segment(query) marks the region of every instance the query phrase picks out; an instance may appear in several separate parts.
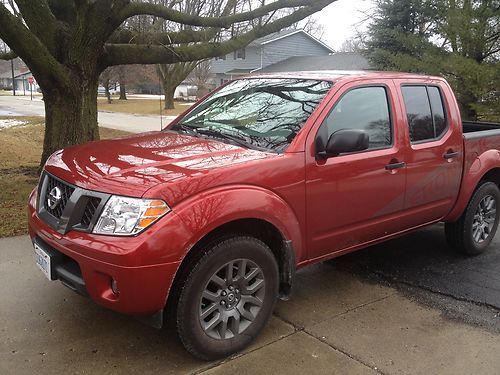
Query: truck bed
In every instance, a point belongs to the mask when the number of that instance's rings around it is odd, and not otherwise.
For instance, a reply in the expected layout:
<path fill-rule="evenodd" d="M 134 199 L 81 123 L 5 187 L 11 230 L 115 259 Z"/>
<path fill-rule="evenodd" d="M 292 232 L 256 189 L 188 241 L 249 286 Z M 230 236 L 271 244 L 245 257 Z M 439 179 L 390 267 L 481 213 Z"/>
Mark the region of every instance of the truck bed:
<path fill-rule="evenodd" d="M 479 136 L 477 137 L 487 136 L 490 134 L 496 135 L 500 135 L 500 123 L 488 122 L 483 122 L 463 121 L 463 131 L 465 138 L 469 139 L 472 137 Z M 488 133 L 492 131 L 494 133 Z"/>
<path fill-rule="evenodd" d="M 469 173 L 472 166 L 476 159 L 484 153 L 490 150 L 497 150 L 500 154 L 500 123 L 486 122 L 479 122 L 463 121 L 463 132 L 465 152 L 465 161 L 464 170 L 465 174 Z"/>

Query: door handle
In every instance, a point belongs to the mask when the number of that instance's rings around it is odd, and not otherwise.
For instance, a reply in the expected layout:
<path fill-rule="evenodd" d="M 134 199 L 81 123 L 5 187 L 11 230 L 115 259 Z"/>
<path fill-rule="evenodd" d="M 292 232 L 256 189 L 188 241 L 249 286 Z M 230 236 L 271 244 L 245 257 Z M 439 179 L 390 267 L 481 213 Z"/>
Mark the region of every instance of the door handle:
<path fill-rule="evenodd" d="M 451 150 L 449 151 L 443 155 L 444 159 L 451 159 L 458 158 L 460 156 L 460 152 L 455 152 Z"/>
<path fill-rule="evenodd" d="M 393 171 L 395 170 L 404 168 L 406 165 L 406 163 L 404 162 L 393 162 L 395 163 L 391 163 L 385 166 L 385 169 L 389 171 Z"/>

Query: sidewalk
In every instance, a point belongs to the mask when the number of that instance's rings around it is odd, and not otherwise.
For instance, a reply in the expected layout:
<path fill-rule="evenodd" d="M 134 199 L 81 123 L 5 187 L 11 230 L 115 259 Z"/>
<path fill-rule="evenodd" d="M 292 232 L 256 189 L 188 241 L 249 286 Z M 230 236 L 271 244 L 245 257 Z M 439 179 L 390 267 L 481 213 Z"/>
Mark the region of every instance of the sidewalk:
<path fill-rule="evenodd" d="M 136 133 L 152 131 L 159 131 L 170 123 L 176 116 L 157 116 L 139 115 L 114 112 L 98 111 L 98 120 L 99 126 Z M 0 96 L 0 116 L 45 116 L 44 102 L 38 98 L 31 101 L 29 97 Z"/>
<path fill-rule="evenodd" d="M 439 310 L 427 308 L 403 296 L 393 288 L 365 282 L 347 272 L 338 271 L 330 263 L 307 268 L 299 272 L 295 296 L 288 302 L 278 302 L 275 314 L 265 331 L 245 353 L 220 363 L 207 363 L 196 360 L 187 354 L 172 334 L 165 330 L 159 331 L 143 325 L 132 318 L 109 311 L 74 293 L 56 282 L 49 282 L 35 266 L 29 237 L 0 238 L 0 293 L 2 300 L 0 307 L 0 373 L 31 374 L 97 373 L 102 374 L 136 373 L 147 374 L 159 373 L 166 374 L 202 373 L 211 374 L 309 374 L 409 374 L 498 374 L 500 370 L 500 336 L 480 328 L 446 319 Z"/>

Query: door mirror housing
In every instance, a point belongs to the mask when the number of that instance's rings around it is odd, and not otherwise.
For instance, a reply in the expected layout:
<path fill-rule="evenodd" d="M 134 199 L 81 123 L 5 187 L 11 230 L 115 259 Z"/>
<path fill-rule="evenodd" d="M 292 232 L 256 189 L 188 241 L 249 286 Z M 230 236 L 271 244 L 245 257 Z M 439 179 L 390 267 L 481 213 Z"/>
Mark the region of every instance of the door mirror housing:
<path fill-rule="evenodd" d="M 369 136 L 364 130 L 354 129 L 344 129 L 336 132 L 331 135 L 324 150 L 318 152 L 318 157 L 325 158 L 334 157 L 343 153 L 347 153 L 363 151 L 369 149 Z"/>

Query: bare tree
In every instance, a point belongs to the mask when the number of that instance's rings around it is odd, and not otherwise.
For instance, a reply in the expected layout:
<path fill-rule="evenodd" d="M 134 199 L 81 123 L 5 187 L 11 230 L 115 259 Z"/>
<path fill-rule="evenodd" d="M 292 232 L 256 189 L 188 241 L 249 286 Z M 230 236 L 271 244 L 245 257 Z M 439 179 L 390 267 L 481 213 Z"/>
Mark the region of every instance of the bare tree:
<path fill-rule="evenodd" d="M 0 54 L 0 59 L 10 59 L 16 54 L 26 63 L 35 77 L 44 95 L 46 122 L 42 163 L 56 150 L 71 144 L 75 144 L 99 138 L 97 123 L 97 87 L 100 73 L 110 66 L 129 64 L 149 64 L 197 61 L 227 54 L 244 47 L 257 38 L 276 32 L 310 16 L 337 0 L 277 0 L 251 10 L 230 14 L 237 0 L 206 1 L 222 8 L 220 17 L 195 15 L 179 11 L 160 2 L 147 2 L 124 0 L 8 0 L 8 6 L 0 3 L 0 38 L 10 47 L 11 52 Z M 127 22 L 135 17 L 145 20 L 158 19 L 189 26 L 179 31 L 153 31 L 137 32 L 127 28 Z M 260 18 L 266 19 L 260 25 L 229 39 L 213 40 L 213 35 L 221 30 L 229 30 Z M 278 10 L 294 8 L 290 14 L 278 19 L 272 18 Z"/>
<path fill-rule="evenodd" d="M 174 109 L 174 96 L 176 88 L 184 81 L 197 65 L 199 61 L 194 61 L 192 62 L 181 62 L 173 64 L 162 64 L 158 65 L 159 72 L 161 79 L 164 93 L 165 97 L 164 106 L 165 109 Z"/>
<path fill-rule="evenodd" d="M 114 75 L 112 69 L 113 68 L 108 68 L 103 72 L 102 72 L 99 79 L 99 83 L 104 87 L 105 91 L 105 95 L 107 99 L 108 104 L 111 104 L 112 102 L 110 91 L 110 86 L 112 82 L 112 79 Z"/>
<path fill-rule="evenodd" d="M 352 39 L 345 40 L 342 44 L 338 52 L 355 52 L 359 53 L 363 51 L 365 47 L 363 41 L 359 38 L 350 38 Z"/>
<path fill-rule="evenodd" d="M 211 73 L 210 69 L 211 65 L 210 60 L 204 60 L 197 65 L 192 72 L 188 77 L 188 82 L 197 87 L 197 97 L 200 98 L 207 94 L 213 88 L 210 82 L 210 73 Z"/>

